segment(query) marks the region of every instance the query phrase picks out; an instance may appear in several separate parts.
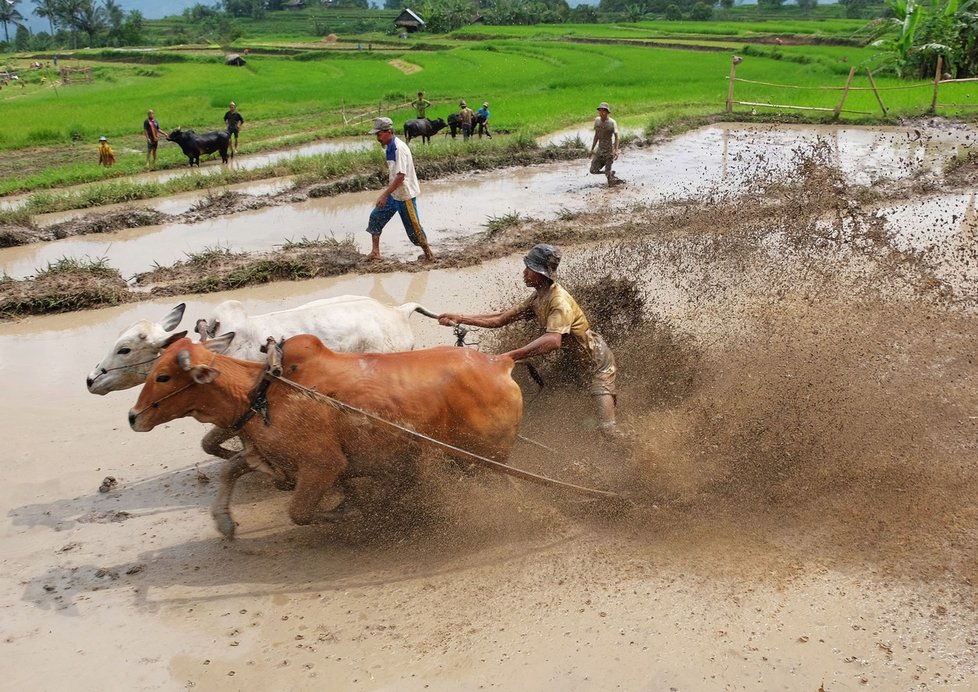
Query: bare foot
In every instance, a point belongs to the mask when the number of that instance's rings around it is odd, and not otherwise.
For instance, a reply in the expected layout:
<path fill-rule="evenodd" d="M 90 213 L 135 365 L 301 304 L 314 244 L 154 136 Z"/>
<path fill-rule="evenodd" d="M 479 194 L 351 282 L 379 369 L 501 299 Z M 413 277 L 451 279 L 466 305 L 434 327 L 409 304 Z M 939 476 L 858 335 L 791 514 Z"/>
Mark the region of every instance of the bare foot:
<path fill-rule="evenodd" d="M 418 256 L 418 261 L 424 263 L 429 263 L 433 262 L 435 258 L 434 255 L 429 253 L 430 254 L 423 254 Z"/>
<path fill-rule="evenodd" d="M 379 261 L 381 258 L 379 252 L 372 252 L 368 257 L 369 262 L 370 261 Z"/>

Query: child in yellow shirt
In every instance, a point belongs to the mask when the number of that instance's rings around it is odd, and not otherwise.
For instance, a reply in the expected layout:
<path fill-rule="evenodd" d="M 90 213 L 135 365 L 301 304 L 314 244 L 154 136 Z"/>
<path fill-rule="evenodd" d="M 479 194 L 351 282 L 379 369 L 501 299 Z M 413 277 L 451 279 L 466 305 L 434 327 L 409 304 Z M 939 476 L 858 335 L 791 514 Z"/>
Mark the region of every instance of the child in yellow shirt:
<path fill-rule="evenodd" d="M 107 137 L 101 136 L 99 139 L 99 164 L 108 167 L 112 166 L 115 162 L 115 157 L 112 149 L 108 142 Z"/>

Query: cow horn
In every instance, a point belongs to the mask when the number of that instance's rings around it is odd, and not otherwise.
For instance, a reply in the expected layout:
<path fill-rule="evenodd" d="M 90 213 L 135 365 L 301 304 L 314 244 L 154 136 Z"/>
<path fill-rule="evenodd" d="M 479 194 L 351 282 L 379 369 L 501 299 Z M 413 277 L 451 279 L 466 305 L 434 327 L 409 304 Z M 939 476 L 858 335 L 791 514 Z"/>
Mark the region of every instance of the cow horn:
<path fill-rule="evenodd" d="M 180 351 L 177 356 L 177 361 L 180 367 L 185 371 L 190 371 L 192 366 L 191 364 L 189 351 L 184 349 Z"/>
<path fill-rule="evenodd" d="M 197 321 L 195 329 L 196 333 L 200 334 L 200 339 L 201 343 L 205 342 L 208 339 L 207 320 L 202 318 Z"/>

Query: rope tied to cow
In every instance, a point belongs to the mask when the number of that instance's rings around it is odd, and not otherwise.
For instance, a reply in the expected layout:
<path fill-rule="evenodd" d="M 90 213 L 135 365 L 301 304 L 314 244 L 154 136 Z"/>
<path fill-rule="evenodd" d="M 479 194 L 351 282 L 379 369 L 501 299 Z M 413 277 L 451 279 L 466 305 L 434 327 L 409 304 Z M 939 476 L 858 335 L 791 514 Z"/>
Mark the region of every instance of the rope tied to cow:
<path fill-rule="evenodd" d="M 575 484 L 519 469 L 444 442 L 348 404 L 332 397 L 294 382 L 270 371 L 266 371 L 264 378 L 287 386 L 315 400 L 332 406 L 347 413 L 361 415 L 372 421 L 396 430 L 401 433 L 465 457 L 497 473 L 511 476 L 540 485 L 562 489 L 595 498 L 617 500 L 624 499 L 619 493 Z"/>

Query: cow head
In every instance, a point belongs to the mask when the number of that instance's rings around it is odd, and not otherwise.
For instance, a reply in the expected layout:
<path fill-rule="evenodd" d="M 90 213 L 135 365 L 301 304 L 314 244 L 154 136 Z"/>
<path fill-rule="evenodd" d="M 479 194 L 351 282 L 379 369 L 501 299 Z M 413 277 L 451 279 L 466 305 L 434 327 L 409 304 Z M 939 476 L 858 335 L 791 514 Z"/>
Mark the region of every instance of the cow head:
<path fill-rule="evenodd" d="M 144 382 L 156 358 L 168 344 L 186 335 L 186 331 L 173 334 L 168 333 L 176 328 L 182 319 L 186 305 L 181 303 L 168 312 L 158 323 L 145 320 L 138 321 L 122 332 L 113 344 L 106 355 L 95 367 L 86 380 L 88 390 L 93 394 L 104 395 L 111 391 L 121 390 L 136 386 Z"/>
<path fill-rule="evenodd" d="M 435 118 L 437 119 L 430 120 L 431 124 L 431 133 L 435 134 L 446 127 L 447 125 L 446 121 L 441 118 Z"/>
<path fill-rule="evenodd" d="M 158 425 L 175 419 L 190 416 L 208 418 L 208 412 L 197 410 L 200 404 L 199 393 L 194 391 L 194 386 L 211 384 L 221 373 L 213 367 L 214 354 L 224 350 L 233 338 L 234 333 L 228 333 L 197 345 L 187 338 L 178 339 L 165 349 L 150 372 L 135 405 L 129 412 L 129 423 L 133 430 L 143 432 L 151 430 Z"/>
<path fill-rule="evenodd" d="M 190 129 L 185 130 L 180 127 L 176 127 L 171 130 L 167 136 L 167 140 L 180 144 L 185 141 L 190 141 L 195 134 L 194 130 Z"/>

